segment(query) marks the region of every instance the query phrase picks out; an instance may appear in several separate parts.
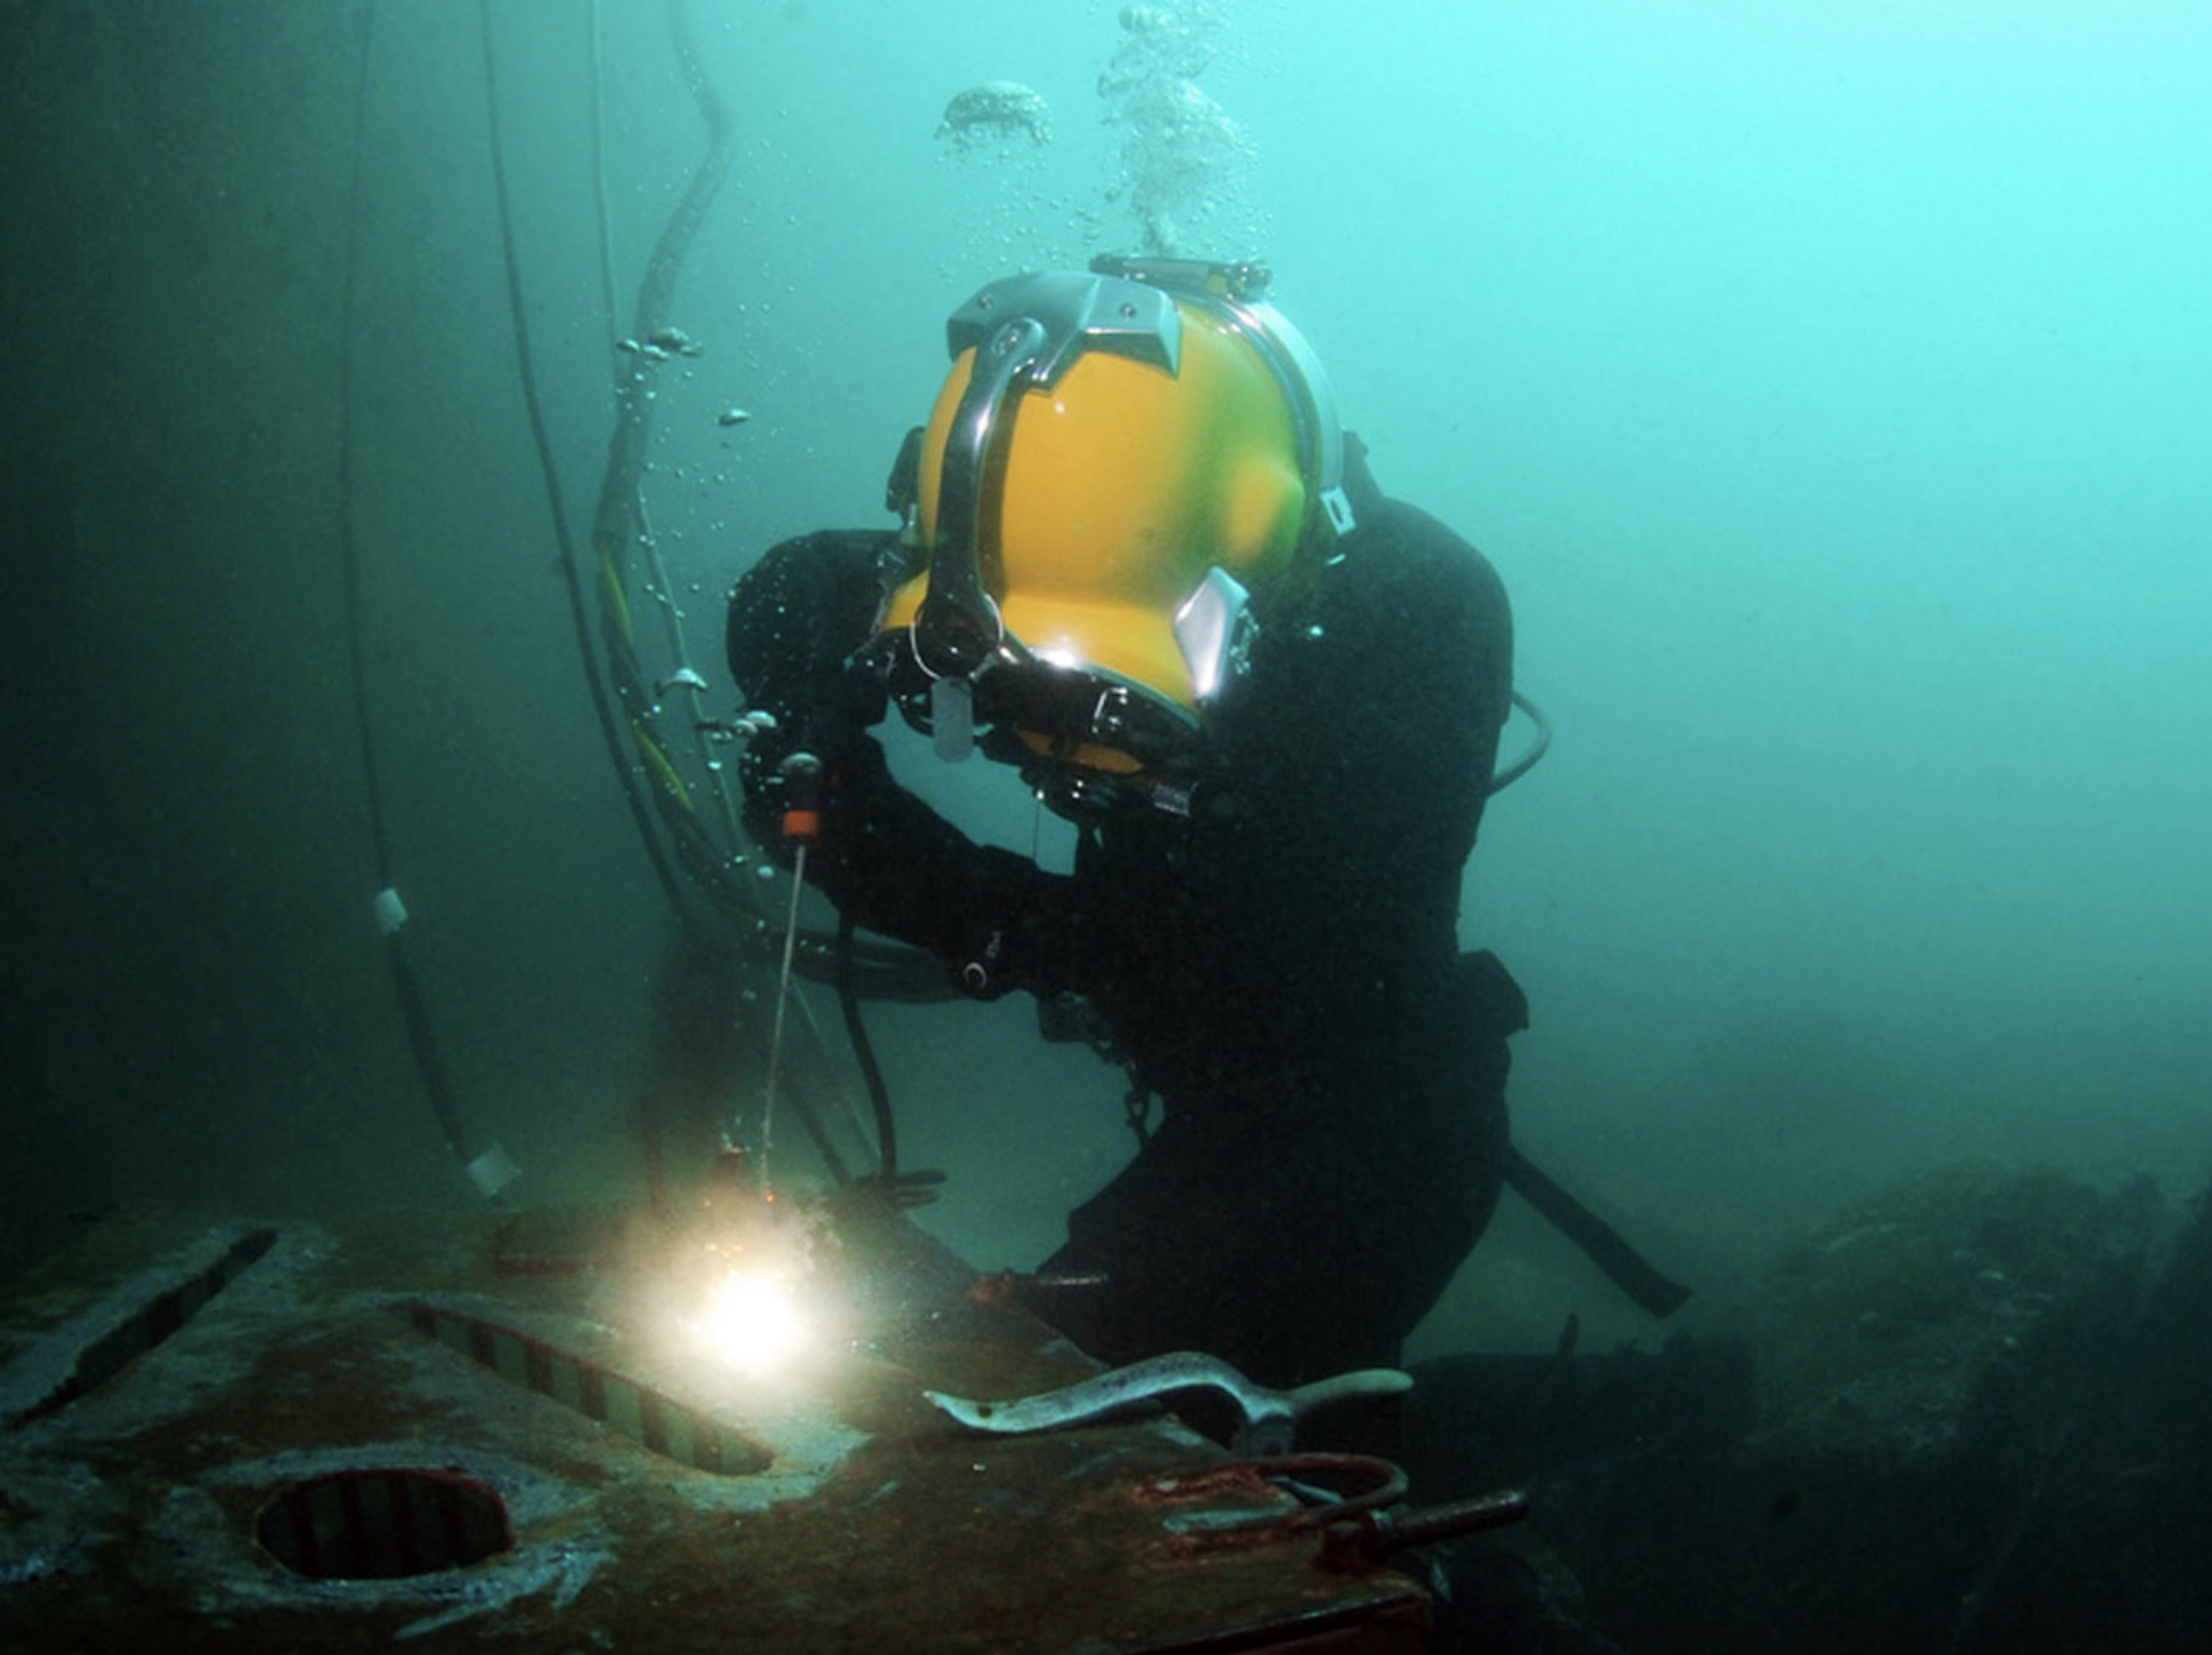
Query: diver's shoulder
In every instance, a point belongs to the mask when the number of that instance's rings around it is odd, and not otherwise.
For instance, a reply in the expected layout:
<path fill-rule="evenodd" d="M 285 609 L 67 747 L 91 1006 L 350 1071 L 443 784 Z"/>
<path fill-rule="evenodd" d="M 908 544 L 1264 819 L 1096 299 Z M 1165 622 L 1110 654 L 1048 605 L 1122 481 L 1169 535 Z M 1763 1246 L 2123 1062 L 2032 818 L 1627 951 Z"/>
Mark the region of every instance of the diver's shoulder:
<path fill-rule="evenodd" d="M 1357 432 L 1343 432 L 1342 487 L 1355 520 L 1337 548 L 1346 558 L 1363 557 L 1415 578 L 1424 574 L 1445 588 L 1456 583 L 1503 599 L 1503 585 L 1493 565 L 1472 542 L 1425 509 L 1382 490 L 1368 460 L 1369 447 Z"/>
<path fill-rule="evenodd" d="M 1442 597 L 1456 592 L 1479 601 L 1504 603 L 1504 582 L 1492 562 L 1475 544 L 1444 521 L 1415 503 L 1376 493 L 1360 503 L 1357 523 L 1339 544 L 1345 561 L 1362 564 L 1372 578 L 1398 587 L 1426 587 Z"/>
<path fill-rule="evenodd" d="M 896 543 L 897 531 L 885 529 L 822 527 L 791 535 L 772 543 L 760 561 L 801 559 L 843 564 L 873 563 Z"/>

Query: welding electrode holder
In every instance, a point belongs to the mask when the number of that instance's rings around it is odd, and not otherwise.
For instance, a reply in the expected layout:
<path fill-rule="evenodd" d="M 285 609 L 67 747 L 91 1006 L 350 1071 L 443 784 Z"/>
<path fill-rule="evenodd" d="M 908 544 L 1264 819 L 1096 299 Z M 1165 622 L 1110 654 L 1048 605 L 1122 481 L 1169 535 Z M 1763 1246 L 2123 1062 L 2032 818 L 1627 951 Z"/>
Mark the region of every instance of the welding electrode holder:
<path fill-rule="evenodd" d="M 821 800 L 823 763 L 809 746 L 803 745 L 782 759 L 776 768 L 784 783 L 780 832 L 787 845 L 811 847 L 821 844 Z"/>

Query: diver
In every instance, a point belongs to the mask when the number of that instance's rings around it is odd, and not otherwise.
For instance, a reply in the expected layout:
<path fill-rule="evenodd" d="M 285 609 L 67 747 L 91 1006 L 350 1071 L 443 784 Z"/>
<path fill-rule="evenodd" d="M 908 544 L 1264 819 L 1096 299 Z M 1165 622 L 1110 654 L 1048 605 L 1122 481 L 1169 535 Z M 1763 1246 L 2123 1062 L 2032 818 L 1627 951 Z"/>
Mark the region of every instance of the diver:
<path fill-rule="evenodd" d="M 1129 1165 L 1078 1209 L 1027 1297 L 1042 1318 L 1110 1364 L 1183 1347 L 1220 1356 L 1261 1383 L 1287 1387 L 1355 1367 L 1389 1364 L 1486 1228 L 1506 1169 L 1508 1036 L 1526 1024 L 1526 1000 L 1500 963 L 1458 947 L 1462 869 L 1475 843 L 1512 699 L 1512 629 L 1506 591 L 1490 562 L 1443 522 L 1379 491 L 1307 343 L 1268 302 L 1258 267 L 1101 257 L 1090 268 L 996 280 L 951 315 L 952 371 L 891 474 L 895 531 L 821 531 L 777 544 L 736 582 L 727 617 L 728 663 L 757 728 L 741 759 L 748 829 L 814 884 L 859 928 L 934 952 L 966 995 L 1033 994 L 1048 1033 L 1080 1033 L 1128 1071 L 1139 1149 Z M 1012 766 L 1077 832 L 1072 873 L 971 839 L 895 781 L 872 729 L 894 707 L 951 759 L 973 749 Z"/>

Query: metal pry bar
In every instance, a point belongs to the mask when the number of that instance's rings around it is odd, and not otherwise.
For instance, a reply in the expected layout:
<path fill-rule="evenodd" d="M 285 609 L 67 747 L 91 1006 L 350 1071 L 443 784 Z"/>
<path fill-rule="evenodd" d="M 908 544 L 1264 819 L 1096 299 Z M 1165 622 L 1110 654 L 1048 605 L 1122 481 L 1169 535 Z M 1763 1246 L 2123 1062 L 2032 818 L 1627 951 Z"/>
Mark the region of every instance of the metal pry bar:
<path fill-rule="evenodd" d="M 1061 1428 L 1186 1389 L 1208 1388 L 1225 1395 L 1243 1417 L 1237 1444 L 1239 1451 L 1266 1456 L 1289 1451 L 1299 1418 L 1327 1405 L 1357 1398 L 1380 1399 L 1404 1394 L 1414 1382 L 1406 1372 L 1385 1368 L 1356 1370 L 1282 1392 L 1258 1384 L 1219 1357 L 1179 1350 L 1112 1369 L 1058 1389 L 1014 1400 L 978 1400 L 925 1390 L 926 1398 L 959 1424 L 983 1432 L 1013 1435 Z"/>

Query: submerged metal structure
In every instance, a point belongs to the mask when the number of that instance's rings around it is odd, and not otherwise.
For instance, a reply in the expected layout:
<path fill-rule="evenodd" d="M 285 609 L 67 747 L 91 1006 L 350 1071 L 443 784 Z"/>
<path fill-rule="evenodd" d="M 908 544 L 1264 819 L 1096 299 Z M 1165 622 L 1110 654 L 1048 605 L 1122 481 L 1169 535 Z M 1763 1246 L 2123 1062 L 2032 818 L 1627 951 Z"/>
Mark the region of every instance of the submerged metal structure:
<path fill-rule="evenodd" d="M 516 1650 L 1412 1651 L 1426 1647 L 1427 1602 L 1412 1582 L 1338 1544 L 1275 1482 L 1159 1413 L 1027 1437 L 977 1437 L 944 1417 L 923 1393 L 1016 1397 L 1079 1379 L 1096 1367 L 889 1208 L 853 1200 L 806 1216 L 673 1225 L 614 1211 L 397 1213 L 258 1220 L 142 1211 L 90 1221 L 66 1248 L 0 1291 L 0 1648 L 316 1651 L 378 1646 Z M 718 1277 L 769 1244 L 790 1258 L 813 1338 L 773 1373 L 733 1367 L 697 1338 L 698 1306 Z"/>

